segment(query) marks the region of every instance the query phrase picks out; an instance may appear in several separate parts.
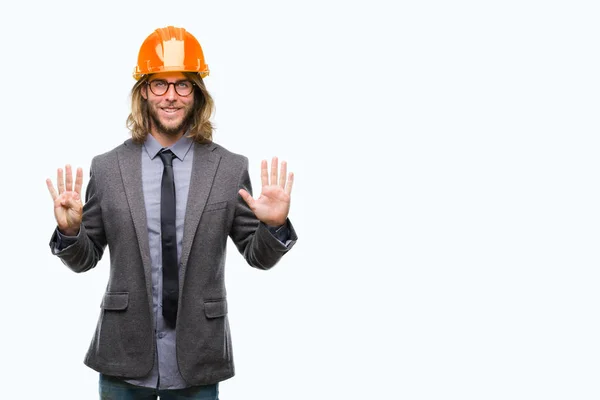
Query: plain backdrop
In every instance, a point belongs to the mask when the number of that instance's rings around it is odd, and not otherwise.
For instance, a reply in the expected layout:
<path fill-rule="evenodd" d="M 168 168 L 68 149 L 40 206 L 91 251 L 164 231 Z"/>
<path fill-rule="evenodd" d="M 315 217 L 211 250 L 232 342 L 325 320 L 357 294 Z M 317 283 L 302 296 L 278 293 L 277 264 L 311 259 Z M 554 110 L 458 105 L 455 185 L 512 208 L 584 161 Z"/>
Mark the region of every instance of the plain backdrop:
<path fill-rule="evenodd" d="M 75 275 L 50 253 L 48 243 L 55 224 L 45 180 L 67 163 L 82 167 L 87 178 L 92 157 L 115 147 L 129 137 L 125 124 L 139 45 L 154 29 L 170 25 L 185 27 L 201 41 L 211 73 L 205 82 L 216 103 L 214 141 L 249 158 L 255 196 L 260 192 L 260 161 L 279 155 L 296 175 L 290 217 L 300 237 L 296 246 L 271 272 L 253 270 L 230 245 L 226 278 L 237 376 L 220 384 L 221 399 L 235 399 L 461 399 L 600 399 L 600 281 L 599 111 L 600 107 L 600 7 L 596 1 L 331 1 L 147 1 L 91 2 L 27 0 L 0 5 L 0 112 L 3 143 L 0 318 L 1 398 L 97 399 L 97 373 L 82 364 L 100 311 L 99 306 L 108 276 L 108 253 L 93 271 Z"/>

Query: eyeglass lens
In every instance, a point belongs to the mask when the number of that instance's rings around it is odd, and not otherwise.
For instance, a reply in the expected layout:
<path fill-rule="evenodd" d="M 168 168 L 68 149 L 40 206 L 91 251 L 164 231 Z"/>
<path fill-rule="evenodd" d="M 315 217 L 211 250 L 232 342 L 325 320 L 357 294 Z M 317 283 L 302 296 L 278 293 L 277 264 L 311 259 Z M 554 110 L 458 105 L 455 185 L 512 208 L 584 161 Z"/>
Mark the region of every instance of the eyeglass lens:
<path fill-rule="evenodd" d="M 193 90 L 193 83 L 187 80 L 183 80 L 175 82 L 168 82 L 164 80 L 157 79 L 149 82 L 149 86 L 151 90 L 155 95 L 160 96 L 165 94 L 168 90 L 171 84 L 173 85 L 177 94 L 181 96 L 186 96 L 190 94 Z"/>

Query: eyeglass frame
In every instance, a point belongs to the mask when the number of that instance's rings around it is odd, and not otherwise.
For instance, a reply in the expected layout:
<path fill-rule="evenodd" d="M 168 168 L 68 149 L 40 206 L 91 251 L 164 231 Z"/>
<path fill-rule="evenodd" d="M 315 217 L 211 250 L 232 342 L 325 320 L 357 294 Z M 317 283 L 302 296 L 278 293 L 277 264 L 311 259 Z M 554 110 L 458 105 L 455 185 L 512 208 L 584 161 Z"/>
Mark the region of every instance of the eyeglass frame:
<path fill-rule="evenodd" d="M 196 86 L 196 84 L 192 81 L 188 79 L 184 79 L 178 80 L 174 82 L 169 82 L 164 79 L 154 79 L 152 80 L 148 80 L 147 79 L 146 84 L 151 92 L 156 96 L 164 96 L 169 91 L 170 87 L 171 83 L 172 84 L 177 95 L 184 97 L 186 97 L 194 93 L 194 86 Z M 183 95 L 178 92 L 176 84 L 180 83 L 182 82 L 188 82 L 191 84 L 192 88 L 191 92 L 185 95 Z M 155 93 L 152 88 L 151 83 L 156 81 L 160 81 L 166 83 L 167 87 L 163 94 L 159 94 Z"/>

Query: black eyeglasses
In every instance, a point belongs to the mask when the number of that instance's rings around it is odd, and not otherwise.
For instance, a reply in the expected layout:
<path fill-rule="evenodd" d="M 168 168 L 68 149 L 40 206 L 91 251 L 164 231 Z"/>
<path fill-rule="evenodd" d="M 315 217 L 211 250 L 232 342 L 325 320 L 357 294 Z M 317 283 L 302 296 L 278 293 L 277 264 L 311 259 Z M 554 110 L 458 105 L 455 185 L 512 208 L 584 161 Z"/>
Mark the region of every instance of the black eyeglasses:
<path fill-rule="evenodd" d="M 186 96 L 190 95 L 193 91 L 194 83 L 188 80 L 182 80 L 174 82 L 168 82 L 165 80 L 158 79 L 147 82 L 147 83 L 152 93 L 157 96 L 161 96 L 165 94 L 169 89 L 170 85 L 173 85 L 177 94 L 181 96 Z"/>

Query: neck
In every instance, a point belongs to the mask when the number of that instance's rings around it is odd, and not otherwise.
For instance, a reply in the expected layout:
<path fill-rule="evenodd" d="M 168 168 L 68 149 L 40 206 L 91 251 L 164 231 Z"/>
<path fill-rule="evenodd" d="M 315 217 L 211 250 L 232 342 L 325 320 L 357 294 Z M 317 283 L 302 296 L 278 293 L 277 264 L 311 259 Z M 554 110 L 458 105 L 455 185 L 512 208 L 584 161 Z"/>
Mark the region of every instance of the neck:
<path fill-rule="evenodd" d="M 150 132 L 150 133 L 157 141 L 162 147 L 168 147 L 173 145 L 174 144 L 183 136 L 184 132 L 179 133 L 175 135 L 168 135 L 155 132 Z"/>

